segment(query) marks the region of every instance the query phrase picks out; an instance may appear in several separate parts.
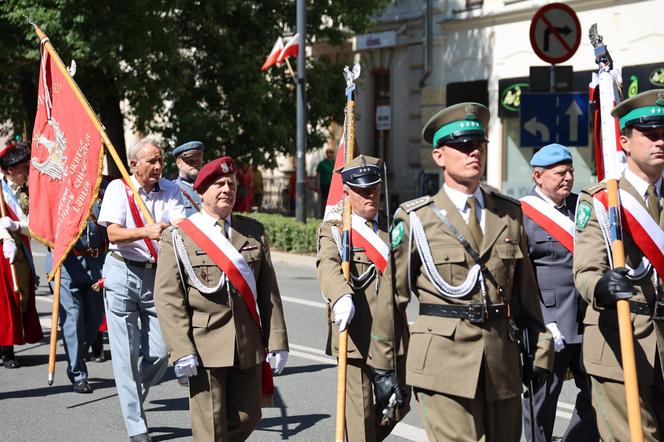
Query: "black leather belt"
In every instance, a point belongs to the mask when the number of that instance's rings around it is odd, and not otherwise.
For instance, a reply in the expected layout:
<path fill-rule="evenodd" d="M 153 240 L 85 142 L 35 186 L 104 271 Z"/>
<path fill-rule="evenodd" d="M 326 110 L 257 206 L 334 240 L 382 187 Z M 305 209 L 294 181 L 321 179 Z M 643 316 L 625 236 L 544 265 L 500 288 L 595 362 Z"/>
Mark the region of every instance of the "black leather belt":
<path fill-rule="evenodd" d="M 664 319 L 664 305 L 660 305 L 657 309 L 654 316 L 652 310 L 648 303 L 635 301 L 629 301 L 630 308 L 630 312 L 637 315 L 641 315 L 653 317 L 659 319 Z"/>
<path fill-rule="evenodd" d="M 462 305 L 424 304 L 420 304 L 420 315 L 465 319 L 474 323 L 481 323 L 494 318 L 503 318 L 507 319 L 508 315 L 508 304 L 496 304 L 488 306 L 487 316 L 485 314 L 484 305 L 480 303 L 472 303 L 474 304 Z"/>
<path fill-rule="evenodd" d="M 83 257 L 90 257 L 97 258 L 103 254 L 106 250 L 105 248 L 99 248 L 79 249 L 75 249 L 75 248 L 71 251 L 74 256 Z"/>
<path fill-rule="evenodd" d="M 111 254 L 114 258 L 127 264 L 143 268 L 148 269 L 156 268 L 156 263 L 151 262 L 147 261 L 148 262 L 143 262 L 131 260 L 124 258 L 120 255 L 113 251 L 112 250 Z"/>

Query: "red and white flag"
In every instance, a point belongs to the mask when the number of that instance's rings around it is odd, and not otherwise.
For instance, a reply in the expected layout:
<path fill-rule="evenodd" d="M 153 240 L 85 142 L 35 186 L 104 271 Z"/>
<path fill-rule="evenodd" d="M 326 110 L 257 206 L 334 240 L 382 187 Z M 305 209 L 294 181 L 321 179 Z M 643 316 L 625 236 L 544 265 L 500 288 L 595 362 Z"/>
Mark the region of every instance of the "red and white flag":
<path fill-rule="evenodd" d="M 284 47 L 283 39 L 280 35 L 276 41 L 270 53 L 261 68 L 262 72 L 266 70 L 273 65 L 276 64 L 279 57 Z"/>
<path fill-rule="evenodd" d="M 324 219 L 328 214 L 343 198 L 341 174 L 337 173 L 333 173 L 325 209 Z M 341 137 L 338 148 L 333 170 L 336 170 L 342 167 L 345 163 L 345 138 L 346 134 L 345 129 L 345 122 L 344 124 L 344 130 Z"/>
<path fill-rule="evenodd" d="M 594 114 L 593 137 L 595 149 L 598 181 L 602 181 L 605 177 L 618 179 L 626 166 L 626 156 L 622 149 L 620 142 L 620 132 L 618 119 L 611 116 L 611 112 L 620 101 L 619 86 L 621 79 L 620 72 L 616 69 L 611 70 L 601 69 L 600 74 L 594 73 L 589 88 L 589 96 L 591 104 L 594 104 Z"/>
<path fill-rule="evenodd" d="M 277 60 L 277 63 L 281 63 L 287 58 L 292 56 L 296 56 L 298 54 L 299 48 L 301 41 L 299 33 L 296 33 L 285 45 L 282 50 Z"/>
<path fill-rule="evenodd" d="M 70 75 L 61 71 L 56 60 L 57 54 L 49 52 L 46 47 L 47 38 L 41 41 L 41 62 L 39 76 L 38 102 L 32 141 L 29 180 L 30 193 L 29 226 L 32 236 L 50 247 L 53 258 L 53 270 L 48 277 L 52 277 L 80 235 L 90 215 L 92 206 L 97 199 L 102 173 L 103 148 L 101 135 L 75 92 L 76 85 Z"/>

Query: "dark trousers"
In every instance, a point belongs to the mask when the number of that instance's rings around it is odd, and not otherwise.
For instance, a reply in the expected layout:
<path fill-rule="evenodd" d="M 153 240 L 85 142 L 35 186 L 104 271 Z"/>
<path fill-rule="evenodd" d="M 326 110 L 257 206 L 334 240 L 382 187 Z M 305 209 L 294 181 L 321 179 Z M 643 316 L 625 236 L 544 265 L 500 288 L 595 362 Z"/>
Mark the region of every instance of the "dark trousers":
<path fill-rule="evenodd" d="M 568 367 L 573 375 L 578 392 L 572 417 L 563 437 L 562 441 L 581 441 L 585 442 L 598 441 L 599 437 L 595 416 L 591 403 L 590 390 L 587 381 L 586 373 L 582 373 L 581 344 L 567 344 L 564 349 L 555 354 L 553 373 L 542 387 L 533 394 L 533 403 L 535 419 L 536 442 L 551 441 L 556 414 L 558 399 L 563 385 L 565 373 Z M 528 399 L 523 399 L 523 413 L 524 433 L 526 440 L 531 441 L 530 413 Z"/>

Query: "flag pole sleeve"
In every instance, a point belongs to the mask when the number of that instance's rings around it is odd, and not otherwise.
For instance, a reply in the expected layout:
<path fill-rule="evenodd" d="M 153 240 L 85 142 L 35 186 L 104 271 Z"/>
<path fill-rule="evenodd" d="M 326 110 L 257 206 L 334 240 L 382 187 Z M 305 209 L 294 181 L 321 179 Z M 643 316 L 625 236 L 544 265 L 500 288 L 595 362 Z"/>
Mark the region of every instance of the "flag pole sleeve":
<path fill-rule="evenodd" d="M 98 118 L 87 100 L 65 66 L 61 59 L 53 47 L 45 33 L 35 24 L 35 31 L 47 51 L 53 58 L 56 65 L 64 77 L 79 101 L 85 110 L 88 117 L 93 123 L 95 127 L 101 136 L 102 140 L 124 179 L 131 189 L 135 199 L 140 209 L 148 224 L 153 224 L 154 220 L 143 200 L 138 194 L 137 190 L 130 179 L 129 175 L 126 168 Z"/>

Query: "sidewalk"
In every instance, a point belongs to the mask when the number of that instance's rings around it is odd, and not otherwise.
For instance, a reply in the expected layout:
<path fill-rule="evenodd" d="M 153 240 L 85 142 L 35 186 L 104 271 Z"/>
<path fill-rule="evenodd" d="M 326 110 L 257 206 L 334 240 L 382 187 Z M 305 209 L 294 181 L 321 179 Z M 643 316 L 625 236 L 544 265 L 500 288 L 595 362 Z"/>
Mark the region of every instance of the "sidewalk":
<path fill-rule="evenodd" d="M 282 263 L 290 265 L 305 267 L 315 268 L 316 260 L 315 256 L 306 255 L 302 255 L 293 253 L 278 251 L 271 251 L 271 257 L 273 263 Z"/>

